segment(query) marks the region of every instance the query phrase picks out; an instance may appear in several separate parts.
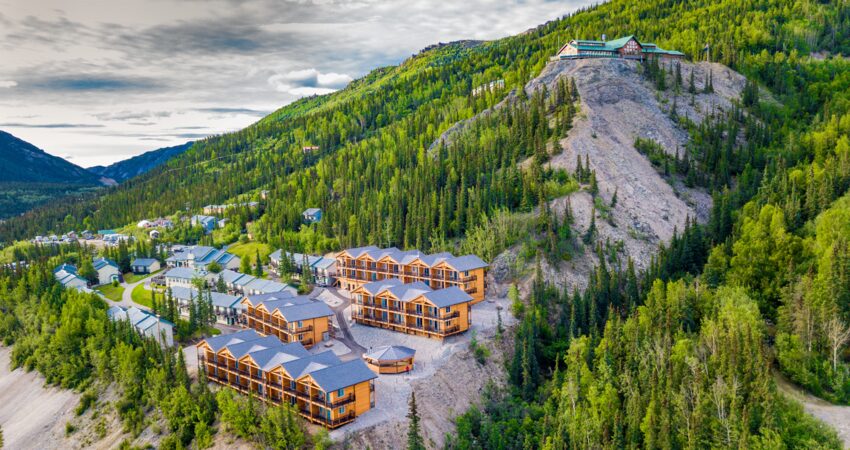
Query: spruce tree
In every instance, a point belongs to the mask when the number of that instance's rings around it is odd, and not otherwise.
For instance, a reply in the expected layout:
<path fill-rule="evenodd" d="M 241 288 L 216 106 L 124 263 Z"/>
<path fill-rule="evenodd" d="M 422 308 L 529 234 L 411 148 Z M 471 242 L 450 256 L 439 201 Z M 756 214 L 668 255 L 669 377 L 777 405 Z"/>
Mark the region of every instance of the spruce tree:
<path fill-rule="evenodd" d="M 420 423 L 420 419 L 417 408 L 415 395 L 415 391 L 411 393 L 409 404 L 409 411 L 407 415 L 409 422 L 409 428 L 407 438 L 407 450 L 426 450 L 423 437 L 421 436 Z"/>

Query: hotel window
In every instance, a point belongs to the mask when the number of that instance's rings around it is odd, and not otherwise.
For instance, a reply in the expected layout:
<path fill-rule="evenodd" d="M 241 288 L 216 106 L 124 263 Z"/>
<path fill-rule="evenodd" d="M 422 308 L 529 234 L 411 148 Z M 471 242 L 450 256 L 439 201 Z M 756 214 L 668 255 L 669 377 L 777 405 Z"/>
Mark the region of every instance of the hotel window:
<path fill-rule="evenodd" d="M 423 276 L 429 276 L 429 274 L 430 270 L 428 268 L 424 268 L 423 271 Z"/>
<path fill-rule="evenodd" d="M 344 388 L 342 388 L 337 391 L 337 396 L 338 398 L 343 396 L 344 394 Z"/>
<path fill-rule="evenodd" d="M 297 383 L 293 380 L 291 380 L 290 383 L 290 388 L 291 390 L 295 390 L 297 389 L 296 384 Z"/>
<path fill-rule="evenodd" d="M 298 328 L 302 328 L 303 327 L 303 323 L 302 321 L 298 321 L 297 324 Z"/>
<path fill-rule="evenodd" d="M 451 307 L 445 307 L 445 312 L 448 313 L 451 311 Z"/>
<path fill-rule="evenodd" d="M 341 406 L 339 409 L 339 414 L 344 414 L 345 412 L 345 406 Z"/>

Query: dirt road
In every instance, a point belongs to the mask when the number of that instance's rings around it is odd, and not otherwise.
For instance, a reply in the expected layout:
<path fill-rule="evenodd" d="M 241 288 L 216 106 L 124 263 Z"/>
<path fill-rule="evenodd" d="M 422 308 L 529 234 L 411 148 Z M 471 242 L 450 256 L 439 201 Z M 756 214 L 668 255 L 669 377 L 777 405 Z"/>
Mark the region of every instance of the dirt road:
<path fill-rule="evenodd" d="M 778 389 L 787 396 L 801 403 L 807 413 L 819 419 L 836 430 L 846 449 L 850 449 L 850 406 L 841 406 L 832 404 L 824 400 L 807 393 L 798 387 L 794 385 L 781 375 L 776 374 L 774 376 Z"/>

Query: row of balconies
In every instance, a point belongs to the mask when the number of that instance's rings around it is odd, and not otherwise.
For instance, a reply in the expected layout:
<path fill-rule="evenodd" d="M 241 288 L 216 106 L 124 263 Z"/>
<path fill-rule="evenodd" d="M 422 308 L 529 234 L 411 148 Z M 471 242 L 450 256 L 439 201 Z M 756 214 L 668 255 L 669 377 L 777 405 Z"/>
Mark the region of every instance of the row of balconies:
<path fill-rule="evenodd" d="M 395 276 L 409 276 L 434 279 L 432 280 L 438 280 L 458 282 L 470 281 L 476 279 L 476 275 L 470 275 L 465 277 L 459 276 L 459 272 L 455 271 L 443 270 L 434 271 L 426 273 L 422 270 L 400 270 L 396 267 L 390 267 L 378 265 L 372 266 L 362 262 L 358 263 L 352 260 L 348 260 L 338 264 L 338 271 L 342 270 L 340 273 L 348 274 L 352 270 L 360 270 Z"/>
<path fill-rule="evenodd" d="M 253 374 L 247 370 L 230 367 L 224 364 L 213 362 L 201 356 L 200 364 L 209 368 L 214 367 L 253 381 L 263 386 L 263 395 L 257 390 L 238 383 L 226 376 L 218 375 L 210 370 L 206 371 L 208 377 L 227 385 L 244 389 L 249 388 L 253 394 L 263 397 L 269 397 L 269 388 L 273 388 L 297 398 L 317 404 L 326 407 L 333 408 L 346 405 L 355 401 L 355 396 L 352 392 L 342 398 L 338 398 L 331 401 L 327 401 L 328 395 L 321 391 L 316 391 L 312 393 L 292 388 L 288 382 L 277 382 L 257 374 Z"/>
<path fill-rule="evenodd" d="M 444 337 L 454 334 L 460 331 L 460 326 L 456 325 L 448 326 L 441 329 L 426 325 L 418 326 L 414 324 L 406 323 L 400 323 L 394 322 L 389 319 L 385 320 L 383 318 L 361 313 L 353 312 L 352 317 L 355 321 L 360 321 L 368 325 L 372 325 L 381 327 L 397 329 L 402 332 L 419 331 Z"/>
<path fill-rule="evenodd" d="M 447 314 L 439 315 L 441 314 L 434 315 L 423 311 L 419 311 L 403 308 L 405 307 L 383 306 L 377 302 L 357 301 L 354 303 L 359 306 L 379 310 L 392 312 L 410 316 L 421 317 L 436 320 L 447 320 L 459 317 L 459 311 L 453 311 Z"/>
<path fill-rule="evenodd" d="M 270 326 L 288 334 L 297 334 L 312 331 L 313 325 L 311 324 L 297 328 L 297 324 L 281 321 L 271 315 L 254 313 L 248 311 L 243 313 L 246 319 L 253 319 L 264 325 Z"/>

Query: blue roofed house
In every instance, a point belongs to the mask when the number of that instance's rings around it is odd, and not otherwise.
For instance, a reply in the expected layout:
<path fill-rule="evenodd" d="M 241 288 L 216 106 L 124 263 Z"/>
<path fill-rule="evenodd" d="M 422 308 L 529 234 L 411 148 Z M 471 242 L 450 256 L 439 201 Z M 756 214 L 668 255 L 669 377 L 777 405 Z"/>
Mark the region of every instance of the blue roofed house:
<path fill-rule="evenodd" d="M 155 272 L 160 269 L 160 263 L 157 259 L 151 258 L 138 258 L 133 260 L 131 264 L 131 268 L 134 274 L 150 274 Z"/>
<path fill-rule="evenodd" d="M 125 308 L 120 306 L 113 306 L 106 311 L 112 321 L 126 321 L 130 323 L 133 328 L 143 336 L 153 338 L 164 347 L 170 347 L 174 345 L 173 336 L 173 325 L 172 323 L 149 312 L 136 307 Z"/>
<path fill-rule="evenodd" d="M 118 265 L 110 259 L 101 257 L 93 260 L 93 265 L 98 274 L 98 283 L 102 285 L 105 284 L 109 284 L 116 280 L 121 281 L 121 273 Z"/>
<path fill-rule="evenodd" d="M 190 303 L 200 301 L 201 297 L 205 300 L 209 297 L 211 301 L 217 322 L 224 324 L 233 325 L 238 323 L 245 308 L 241 303 L 242 297 L 238 295 L 231 295 L 226 293 L 214 292 L 209 292 L 199 293 L 198 289 L 181 286 L 173 286 L 171 289 L 173 298 L 177 300 L 179 311 L 182 316 L 188 317 Z"/>
<path fill-rule="evenodd" d="M 336 257 L 332 257 L 313 255 L 308 255 L 292 252 L 284 252 L 281 250 L 277 250 L 269 255 L 271 271 L 280 276 L 281 266 L 284 262 L 284 257 L 288 259 L 296 277 L 300 279 L 306 264 L 312 273 L 315 284 L 319 286 L 331 286 L 335 282 L 336 270 Z"/>
<path fill-rule="evenodd" d="M 240 266 L 240 261 L 239 257 L 226 251 L 207 246 L 192 246 L 183 248 L 178 251 L 175 250 L 174 254 L 166 259 L 166 264 L 168 268 L 183 267 L 200 270 L 206 270 L 207 266 L 215 261 L 222 269 L 236 269 Z"/>
<path fill-rule="evenodd" d="M 322 210 L 319 208 L 309 208 L 302 212 L 303 221 L 309 224 L 318 223 L 322 218 Z"/>
<path fill-rule="evenodd" d="M 218 220 L 215 216 L 199 215 L 195 215 L 191 217 L 190 222 L 192 226 L 200 226 L 204 229 L 205 233 L 209 233 L 216 229 L 218 225 Z"/>
<path fill-rule="evenodd" d="M 194 287 L 194 279 L 203 279 L 207 274 L 206 272 L 193 269 L 186 267 L 176 267 L 167 271 L 164 275 L 166 286 L 170 288 L 179 287 L 191 288 Z"/>
<path fill-rule="evenodd" d="M 70 264 L 62 264 L 56 267 L 53 272 L 56 280 L 66 288 L 75 289 L 85 292 L 94 292 L 88 288 L 88 282 L 77 274 L 77 268 Z"/>

